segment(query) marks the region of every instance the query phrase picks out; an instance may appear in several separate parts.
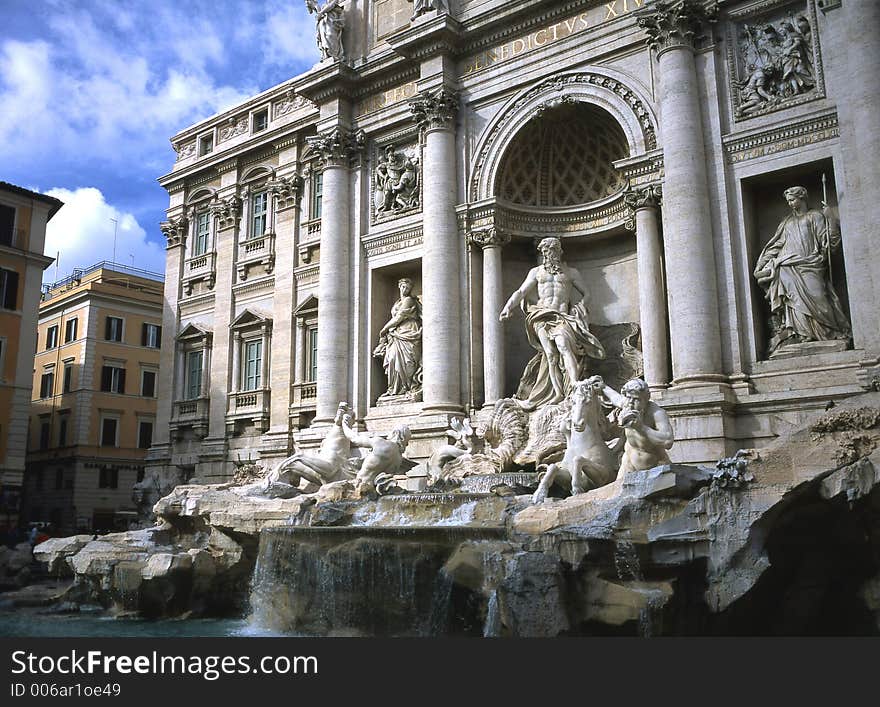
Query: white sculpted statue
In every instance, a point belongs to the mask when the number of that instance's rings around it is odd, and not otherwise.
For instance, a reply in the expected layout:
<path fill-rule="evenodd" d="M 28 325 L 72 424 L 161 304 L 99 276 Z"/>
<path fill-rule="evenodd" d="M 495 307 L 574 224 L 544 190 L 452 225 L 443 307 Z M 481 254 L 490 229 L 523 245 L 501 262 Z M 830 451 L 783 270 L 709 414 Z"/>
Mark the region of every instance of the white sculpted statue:
<path fill-rule="evenodd" d="M 388 381 L 387 391 L 380 397 L 379 402 L 385 401 L 402 396 L 411 400 L 421 400 L 422 356 L 422 331 L 421 306 L 417 297 L 412 294 L 413 284 L 411 278 L 401 278 L 398 283 L 400 297 L 392 307 L 391 318 L 380 330 L 378 344 L 372 355 L 383 358 L 383 365 Z"/>
<path fill-rule="evenodd" d="M 758 258 L 754 274 L 759 284 L 765 291 L 770 306 L 772 338 L 768 347 L 770 354 L 783 344 L 792 344 L 810 341 L 848 340 L 851 334 L 850 327 L 839 300 L 830 281 L 829 266 L 830 252 L 840 245 L 840 228 L 823 201 L 823 211 L 807 209 L 807 189 L 798 186 L 785 189 L 784 196 L 792 212 L 779 225 L 774 235 L 765 246 Z"/>
<path fill-rule="evenodd" d="M 500 313 L 499 320 L 504 321 L 510 317 L 514 308 L 519 305 L 526 313 L 526 328 L 529 344 L 539 352 L 527 365 L 515 397 L 525 410 L 533 410 L 541 405 L 561 402 L 571 390 L 574 383 L 582 378 L 585 358 L 605 359 L 604 347 L 589 330 L 586 307 L 588 292 L 578 271 L 563 262 L 560 238 L 543 238 L 538 247 L 543 263 L 531 269 L 521 286 L 511 296 Z"/>
<path fill-rule="evenodd" d="M 342 429 L 346 437 L 353 446 L 371 449 L 363 461 L 355 480 L 355 486 L 362 492 L 367 489 L 374 488 L 375 478 L 381 474 L 394 474 L 399 470 L 403 460 L 403 454 L 409 442 L 411 435 L 409 428 L 405 425 L 394 428 L 389 434 L 387 439 L 379 434 L 360 434 L 350 427 L 350 418 L 346 417 L 342 421 Z"/>
<path fill-rule="evenodd" d="M 316 37 L 322 60 L 331 58 L 337 61 L 344 61 L 344 51 L 342 38 L 344 26 L 342 0 L 327 0 L 322 7 L 319 7 L 318 0 L 306 0 L 306 4 L 310 14 L 316 14 Z"/>
<path fill-rule="evenodd" d="M 593 376 L 586 380 L 575 382 L 569 400 L 571 407 L 570 413 L 560 426 L 566 440 L 566 447 L 563 459 L 558 463 L 550 464 L 533 496 L 533 503 L 543 503 L 553 482 L 561 482 L 573 496 L 613 482 L 617 473 L 616 457 L 612 448 L 620 436 L 605 416 L 601 397 L 606 387 L 601 376 Z"/>
<path fill-rule="evenodd" d="M 285 459 L 268 474 L 263 485 L 263 491 L 271 491 L 275 495 L 283 495 L 280 486 L 288 485 L 290 493 L 296 493 L 302 479 L 319 486 L 332 482 L 354 478 L 360 458 L 351 458 L 351 445 L 344 431 L 343 424 L 352 420 L 351 413 L 346 402 L 340 402 L 333 424 L 322 441 L 317 454 L 306 452 L 298 452 Z"/>
<path fill-rule="evenodd" d="M 449 4 L 449 0 L 413 0 L 413 14 L 411 20 L 415 20 L 420 15 L 432 10 L 448 13 L 450 12 Z"/>
<path fill-rule="evenodd" d="M 408 156 L 401 152 L 396 152 L 393 144 L 385 147 L 385 155 L 380 161 L 376 169 L 376 183 L 378 190 L 376 197 L 378 212 L 387 213 L 393 213 L 419 206 L 419 185 L 418 162 L 417 158 Z"/>
<path fill-rule="evenodd" d="M 673 446 L 674 440 L 673 430 L 667 413 L 658 405 L 650 399 L 650 389 L 643 379 L 636 378 L 629 381 L 624 385 L 619 393 L 605 385 L 602 393 L 616 408 L 614 415 L 617 424 L 624 429 L 625 442 L 622 460 L 618 473 L 650 469 L 656 466 L 671 463 L 667 451 Z"/>

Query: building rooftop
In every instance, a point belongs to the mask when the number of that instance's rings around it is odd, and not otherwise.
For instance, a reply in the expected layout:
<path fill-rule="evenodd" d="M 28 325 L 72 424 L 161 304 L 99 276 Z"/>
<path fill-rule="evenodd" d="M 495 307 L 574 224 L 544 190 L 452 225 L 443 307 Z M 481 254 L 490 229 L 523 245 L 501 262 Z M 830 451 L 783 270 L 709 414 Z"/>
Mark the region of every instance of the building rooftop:
<path fill-rule="evenodd" d="M 43 284 L 42 302 L 45 302 L 59 296 L 72 289 L 88 281 L 93 281 L 119 275 L 126 277 L 134 277 L 159 283 L 164 283 L 164 274 L 133 267 L 109 261 L 101 261 L 85 268 L 74 268 L 70 275 L 50 284 Z"/>
<path fill-rule="evenodd" d="M 48 217 L 50 220 L 65 203 L 54 197 L 29 190 L 4 181 L 0 180 L 0 189 L 43 202 L 50 205 Z"/>

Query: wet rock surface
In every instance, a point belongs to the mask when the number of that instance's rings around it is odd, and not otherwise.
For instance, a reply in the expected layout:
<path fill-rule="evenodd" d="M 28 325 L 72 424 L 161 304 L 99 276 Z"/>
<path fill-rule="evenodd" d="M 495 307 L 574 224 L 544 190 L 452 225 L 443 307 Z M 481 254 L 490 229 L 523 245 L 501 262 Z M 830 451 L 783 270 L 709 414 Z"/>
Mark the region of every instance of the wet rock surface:
<path fill-rule="evenodd" d="M 42 544 L 35 555 L 56 573 L 69 572 L 75 580 L 62 599 L 70 604 L 99 604 L 111 611 L 145 616 L 218 615 L 253 610 L 257 619 L 285 631 L 322 634 L 545 636 L 568 635 L 729 635 L 878 634 L 880 624 L 880 394 L 870 392 L 840 405 L 767 447 L 723 460 L 715 467 L 671 465 L 621 474 L 614 483 L 587 493 L 534 506 L 517 479 L 499 489 L 359 498 L 349 481 L 329 484 L 316 493 L 278 499 L 249 495 L 247 486 L 179 486 L 154 505 L 160 524 L 154 528 L 91 539 L 83 535 Z"/>

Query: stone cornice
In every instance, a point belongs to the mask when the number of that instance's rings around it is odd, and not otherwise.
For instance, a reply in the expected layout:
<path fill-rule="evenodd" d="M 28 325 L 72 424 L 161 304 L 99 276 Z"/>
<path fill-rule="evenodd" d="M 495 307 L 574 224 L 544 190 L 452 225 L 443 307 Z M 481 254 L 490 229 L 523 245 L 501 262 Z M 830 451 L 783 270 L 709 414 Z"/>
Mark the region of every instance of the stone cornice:
<path fill-rule="evenodd" d="M 351 161 L 361 153 L 365 146 L 366 137 L 363 131 L 354 132 L 340 127 L 336 127 L 329 131 L 306 139 L 310 149 L 318 158 L 319 165 L 323 168 L 340 166 L 345 167 L 351 166 Z"/>
<path fill-rule="evenodd" d="M 732 164 L 798 148 L 839 137 L 840 133 L 838 118 L 836 110 L 796 122 L 773 126 L 745 134 L 736 134 L 721 137 L 727 162 Z"/>
<path fill-rule="evenodd" d="M 432 91 L 423 91 L 410 101 L 410 107 L 413 117 L 422 130 L 448 129 L 454 127 L 456 117 L 458 112 L 458 94 L 444 87 L 441 87 Z"/>
<path fill-rule="evenodd" d="M 421 246 L 423 242 L 423 233 L 421 225 L 416 227 L 390 233 L 385 233 L 375 236 L 366 237 L 362 240 L 368 259 L 391 252 Z"/>
<path fill-rule="evenodd" d="M 717 0 L 658 0 L 637 13 L 637 23 L 647 34 L 647 45 L 659 55 L 666 51 L 677 48 L 695 49 L 698 41 L 703 38 L 706 26 L 717 21 Z"/>
<path fill-rule="evenodd" d="M 298 93 L 317 104 L 320 104 L 334 98 L 349 98 L 353 96 L 359 79 L 358 74 L 349 65 L 338 62 L 333 63 L 327 62 L 318 65 L 302 77 L 303 81 L 297 88 Z"/>

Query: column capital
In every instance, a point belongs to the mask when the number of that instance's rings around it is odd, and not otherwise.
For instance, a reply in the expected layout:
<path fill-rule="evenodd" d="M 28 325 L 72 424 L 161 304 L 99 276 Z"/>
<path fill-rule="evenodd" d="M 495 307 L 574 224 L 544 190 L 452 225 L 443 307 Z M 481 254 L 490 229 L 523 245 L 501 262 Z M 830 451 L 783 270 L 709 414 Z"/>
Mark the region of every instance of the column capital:
<path fill-rule="evenodd" d="M 503 231 L 493 226 L 488 228 L 471 231 L 469 234 L 469 240 L 485 249 L 495 247 L 502 247 L 511 242 L 511 236 Z"/>
<path fill-rule="evenodd" d="M 187 216 L 183 215 L 160 223 L 160 228 L 167 241 L 167 249 L 183 246 L 185 239 L 188 221 Z"/>
<path fill-rule="evenodd" d="M 637 18 L 638 25 L 647 33 L 647 45 L 659 55 L 668 50 L 682 48 L 693 50 L 697 41 L 703 36 L 705 25 L 716 22 L 717 12 L 717 0 L 657 0 L 654 4 L 641 11 Z"/>
<path fill-rule="evenodd" d="M 231 228 L 236 226 L 242 211 L 242 198 L 236 194 L 223 199 L 216 196 L 210 206 L 211 215 L 218 219 L 218 226 L 220 230 Z"/>
<path fill-rule="evenodd" d="M 363 130 L 355 132 L 338 126 L 326 132 L 306 139 L 311 150 L 318 154 L 320 164 L 323 168 L 332 167 L 350 167 L 352 160 L 359 155 L 366 145 L 366 136 Z"/>
<path fill-rule="evenodd" d="M 298 206 L 302 192 L 304 179 L 300 176 L 296 174 L 287 177 L 280 177 L 270 180 L 267 185 L 270 193 L 276 197 L 276 209 L 279 211 Z"/>
<path fill-rule="evenodd" d="M 636 227 L 635 222 L 635 213 L 642 209 L 650 209 L 654 210 L 660 207 L 662 200 L 662 187 L 659 185 L 649 185 L 642 187 L 630 187 L 624 194 L 624 199 L 627 209 L 627 219 L 624 226 L 630 231 L 634 231 Z"/>
<path fill-rule="evenodd" d="M 422 91 L 409 102 L 413 117 L 422 130 L 450 129 L 454 127 L 459 105 L 457 92 L 451 90 L 445 87 Z"/>

